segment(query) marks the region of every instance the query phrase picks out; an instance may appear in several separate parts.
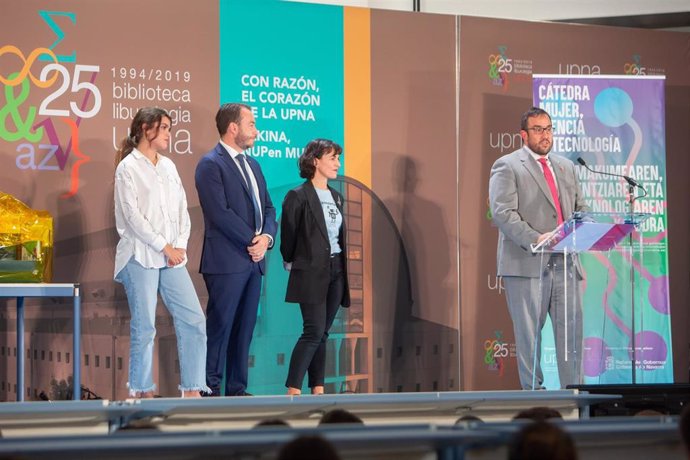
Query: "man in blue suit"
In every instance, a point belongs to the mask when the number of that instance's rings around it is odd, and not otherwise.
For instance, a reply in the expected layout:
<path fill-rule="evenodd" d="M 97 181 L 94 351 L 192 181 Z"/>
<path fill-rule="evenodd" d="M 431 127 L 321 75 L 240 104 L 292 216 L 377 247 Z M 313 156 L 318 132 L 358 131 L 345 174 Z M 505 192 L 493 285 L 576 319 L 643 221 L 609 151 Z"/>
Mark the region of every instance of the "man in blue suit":
<path fill-rule="evenodd" d="M 242 104 L 230 103 L 221 106 L 216 115 L 216 123 L 220 136 L 220 142 L 200 160 L 196 169 L 195 181 L 204 217 L 205 230 L 200 269 L 209 294 L 207 309 L 207 339 L 206 382 L 216 397 L 223 394 L 220 387 L 225 367 L 226 375 L 225 394 L 229 396 L 247 396 L 249 349 L 256 321 L 262 278 L 265 271 L 264 253 L 273 246 L 277 226 L 275 209 L 271 201 L 260 166 L 253 158 L 245 156 L 243 152 L 253 146 L 258 133 L 251 107 Z"/>

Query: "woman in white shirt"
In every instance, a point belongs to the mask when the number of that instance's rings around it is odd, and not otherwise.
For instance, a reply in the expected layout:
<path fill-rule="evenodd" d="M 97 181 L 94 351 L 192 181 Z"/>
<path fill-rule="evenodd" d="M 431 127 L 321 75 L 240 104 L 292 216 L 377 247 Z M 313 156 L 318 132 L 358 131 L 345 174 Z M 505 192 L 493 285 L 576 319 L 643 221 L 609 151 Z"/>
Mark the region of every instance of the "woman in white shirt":
<path fill-rule="evenodd" d="M 209 392 L 205 379 L 206 343 L 205 317 L 186 267 L 186 249 L 190 231 L 190 223 L 185 192 L 174 163 L 158 151 L 167 151 L 170 139 L 171 118 L 163 109 L 148 107 L 139 110 L 132 121 L 129 136 L 124 138 L 117 153 L 114 192 L 116 227 L 120 237 L 115 257 L 115 280 L 124 284 L 131 315 L 130 326 L 130 354 L 128 386 L 130 397 L 151 398 L 155 389 L 152 372 L 156 309 L 159 292 L 174 321 L 177 340 L 181 380 L 179 388 L 183 397 L 199 397 L 201 392 Z"/>

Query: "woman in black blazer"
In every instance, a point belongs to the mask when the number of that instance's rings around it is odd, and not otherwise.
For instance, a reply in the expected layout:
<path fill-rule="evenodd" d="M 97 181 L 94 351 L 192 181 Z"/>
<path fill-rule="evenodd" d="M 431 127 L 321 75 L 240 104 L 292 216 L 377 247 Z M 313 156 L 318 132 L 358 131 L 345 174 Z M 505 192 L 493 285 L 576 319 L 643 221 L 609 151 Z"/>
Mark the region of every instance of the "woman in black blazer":
<path fill-rule="evenodd" d="M 329 331 L 340 305 L 347 308 L 350 303 L 346 266 L 345 232 L 342 195 L 328 185 L 328 179 L 335 179 L 340 165 L 341 146 L 329 140 L 315 139 L 306 146 L 299 160 L 300 177 L 307 179 L 303 184 L 287 193 L 282 205 L 280 249 L 286 269 L 290 270 L 285 302 L 299 303 L 303 319 L 303 332 L 293 350 L 286 385 L 289 395 L 300 395 L 305 373 L 308 373 L 308 385 L 313 394 L 322 394 L 324 390 L 326 346 Z"/>

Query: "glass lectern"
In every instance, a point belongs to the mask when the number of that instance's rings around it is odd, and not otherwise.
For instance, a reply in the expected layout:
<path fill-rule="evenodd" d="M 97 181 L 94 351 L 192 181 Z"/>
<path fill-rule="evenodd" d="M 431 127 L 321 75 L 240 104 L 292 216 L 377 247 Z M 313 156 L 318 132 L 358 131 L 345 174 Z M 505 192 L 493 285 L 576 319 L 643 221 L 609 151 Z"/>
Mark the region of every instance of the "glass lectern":
<path fill-rule="evenodd" d="M 623 213 L 577 212 L 552 232 L 551 236 L 531 248 L 533 252 L 544 257 L 553 253 L 563 254 L 565 265 L 578 263 L 576 259 L 579 253 L 619 251 L 623 253 L 624 266 L 620 267 L 618 276 L 620 280 L 627 279 L 629 296 L 631 323 L 629 327 L 631 332 L 629 354 L 631 361 L 631 383 L 636 383 L 637 349 L 635 342 L 635 312 L 636 302 L 635 271 L 634 264 L 637 256 L 641 265 L 644 252 L 641 232 L 633 231 L 651 215 L 646 213 Z M 565 293 L 565 316 L 572 322 L 574 312 L 569 312 L 573 307 L 577 295 L 576 284 L 572 278 L 569 285 L 568 270 L 563 270 Z M 565 361 L 569 359 L 568 347 L 569 343 L 568 331 L 576 325 L 566 324 L 565 345 Z M 573 321 L 583 321 L 580 317 Z"/>

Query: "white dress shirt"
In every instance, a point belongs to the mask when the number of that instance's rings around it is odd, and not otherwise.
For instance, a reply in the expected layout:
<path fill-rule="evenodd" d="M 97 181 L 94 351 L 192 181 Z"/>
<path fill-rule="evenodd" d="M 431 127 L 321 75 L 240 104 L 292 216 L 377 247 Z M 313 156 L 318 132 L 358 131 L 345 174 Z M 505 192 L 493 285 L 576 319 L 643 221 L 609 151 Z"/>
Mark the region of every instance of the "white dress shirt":
<path fill-rule="evenodd" d="M 158 161 L 155 166 L 141 151 L 135 149 L 120 162 L 116 169 L 114 193 L 116 227 L 120 238 L 116 251 L 115 264 L 115 277 L 132 257 L 145 268 L 162 268 L 168 265 L 162 249 L 169 243 L 172 247 L 186 249 L 191 227 L 185 191 L 174 163 L 167 157 L 158 154 Z M 187 258 L 184 262 L 177 266 L 185 266 Z"/>

